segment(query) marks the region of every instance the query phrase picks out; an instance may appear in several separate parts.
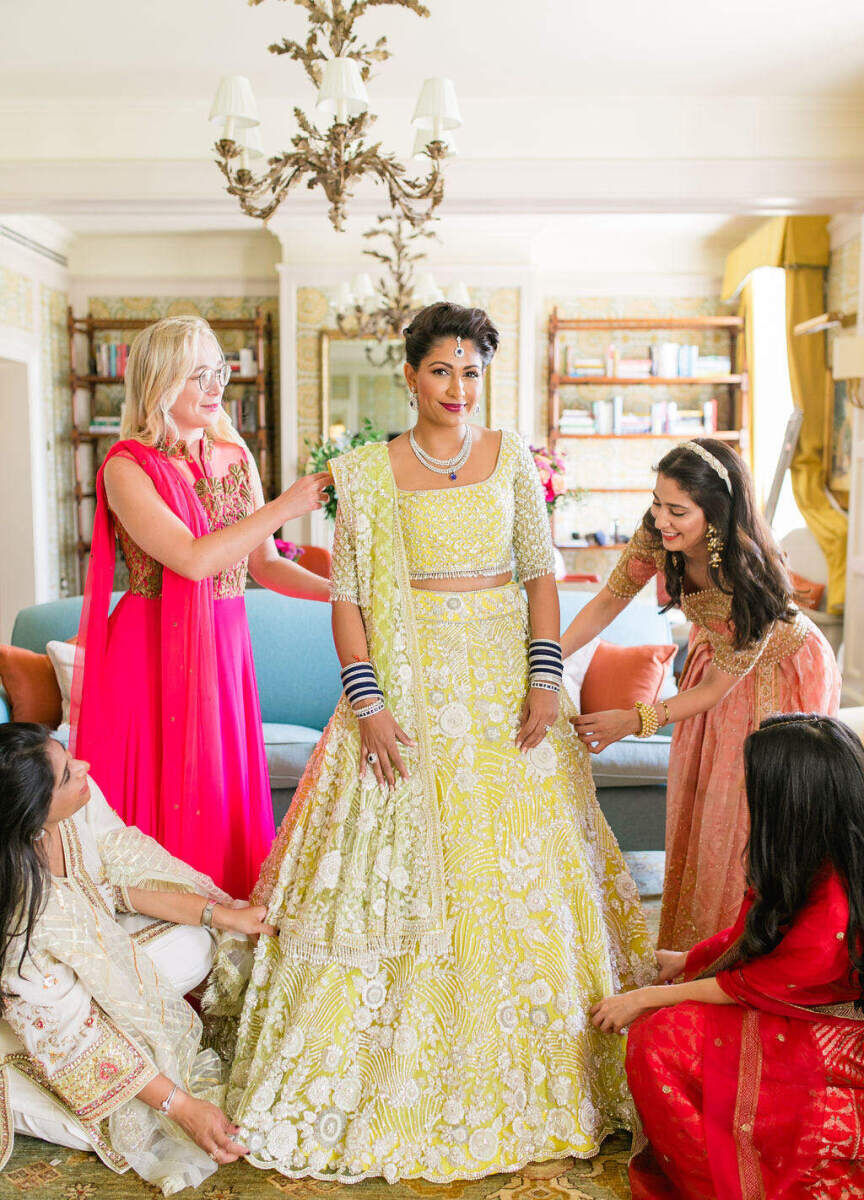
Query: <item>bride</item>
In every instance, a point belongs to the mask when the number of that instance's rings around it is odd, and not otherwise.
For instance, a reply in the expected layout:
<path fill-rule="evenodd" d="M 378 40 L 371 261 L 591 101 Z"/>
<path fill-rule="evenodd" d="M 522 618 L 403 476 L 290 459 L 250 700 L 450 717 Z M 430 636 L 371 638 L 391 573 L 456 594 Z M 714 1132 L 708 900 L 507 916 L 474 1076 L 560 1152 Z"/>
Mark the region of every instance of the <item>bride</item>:
<path fill-rule="evenodd" d="M 484 372 L 498 345 L 498 332 L 483 311 L 440 302 L 421 311 L 406 332 L 406 378 L 418 420 L 412 433 L 350 452 L 332 463 L 338 502 L 334 551 L 333 632 L 343 671 L 344 695 L 307 768 L 253 895 L 280 934 L 261 938 L 240 1015 L 227 1106 L 257 1167 L 345 1182 L 375 1176 L 443 1181 L 476 1177 L 568 1155 L 591 1157 L 606 1134 L 635 1120 L 624 1075 L 624 1044 L 593 1029 L 587 1013 L 600 997 L 654 980 L 655 962 L 634 885 L 595 798 L 586 751 L 559 710 L 560 626 L 548 522 L 534 463 L 520 436 L 467 423 L 481 401 Z M 215 1013 L 231 1013 L 240 985 L 217 967 L 209 1001 Z"/>

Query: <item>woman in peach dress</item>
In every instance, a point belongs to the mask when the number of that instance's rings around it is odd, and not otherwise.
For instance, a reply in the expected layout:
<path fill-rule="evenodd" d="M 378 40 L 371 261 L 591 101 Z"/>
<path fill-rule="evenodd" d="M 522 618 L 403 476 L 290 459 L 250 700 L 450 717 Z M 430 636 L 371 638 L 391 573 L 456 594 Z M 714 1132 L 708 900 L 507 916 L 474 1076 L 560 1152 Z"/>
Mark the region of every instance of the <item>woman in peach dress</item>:
<path fill-rule="evenodd" d="M 627 734 L 645 735 L 658 725 L 674 722 L 667 793 L 666 865 L 659 945 L 682 951 L 733 923 L 745 890 L 743 859 L 749 828 L 744 783 L 743 743 L 768 715 L 801 711 L 837 715 L 841 679 L 831 648 L 815 625 L 795 608 L 780 549 L 757 509 L 750 477 L 740 456 L 717 439 L 700 439 L 679 444 L 660 460 L 652 505 L 602 590 L 579 614 L 561 639 L 565 658 L 598 634 L 658 572 L 663 577 L 670 600 L 692 623 L 689 651 L 676 696 L 640 713 L 631 708 L 582 715 L 575 723 L 581 737 L 595 754 Z"/>

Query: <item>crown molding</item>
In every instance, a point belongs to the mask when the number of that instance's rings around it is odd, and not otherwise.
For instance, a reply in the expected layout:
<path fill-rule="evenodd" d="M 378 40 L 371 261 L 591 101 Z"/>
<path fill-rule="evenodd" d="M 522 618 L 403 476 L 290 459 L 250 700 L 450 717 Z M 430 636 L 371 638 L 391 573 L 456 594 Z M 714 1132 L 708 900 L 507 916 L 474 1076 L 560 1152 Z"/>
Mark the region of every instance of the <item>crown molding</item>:
<path fill-rule="evenodd" d="M 491 159 L 459 160 L 448 170 L 446 216 L 545 215 L 590 213 L 705 212 L 766 215 L 805 213 L 847 214 L 864 212 L 864 160 L 739 159 L 572 159 L 523 160 Z M 0 162 L 0 214 L 30 212 L 54 219 L 77 233 L 236 230 L 260 229 L 262 224 L 244 215 L 215 179 L 212 164 L 197 162 L 13 162 Z M 302 188 L 286 200 L 270 225 L 277 230 L 281 218 L 326 220 L 326 200 Z M 379 189 L 359 189 L 350 206 L 352 217 L 372 221 L 382 209 L 383 199 Z"/>

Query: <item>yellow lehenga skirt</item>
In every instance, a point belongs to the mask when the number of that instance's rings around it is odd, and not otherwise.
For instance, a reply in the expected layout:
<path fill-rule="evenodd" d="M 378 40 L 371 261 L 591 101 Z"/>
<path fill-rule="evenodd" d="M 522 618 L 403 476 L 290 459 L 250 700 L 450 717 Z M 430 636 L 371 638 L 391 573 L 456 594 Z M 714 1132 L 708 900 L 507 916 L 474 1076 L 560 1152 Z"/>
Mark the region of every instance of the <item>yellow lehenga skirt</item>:
<path fill-rule="evenodd" d="M 587 1016 L 591 1003 L 615 991 L 651 981 L 656 965 L 635 887 L 595 797 L 586 751 L 562 715 L 539 746 L 522 755 L 513 744 L 526 687 L 527 611 L 520 588 L 514 584 L 470 593 L 412 592 L 420 643 L 443 845 L 450 946 L 448 953 L 427 956 L 419 948 L 364 970 L 334 963 L 314 964 L 280 958 L 277 939 L 261 938 L 241 1020 L 228 1095 L 228 1112 L 240 1125 L 254 1165 L 285 1174 L 351 1182 L 370 1176 L 446 1181 L 471 1178 L 569 1155 L 592 1157 L 610 1130 L 633 1127 L 634 1115 L 624 1072 L 624 1039 L 595 1032 Z M 316 808 L 329 803 L 312 779 L 296 819 L 315 837 Z"/>

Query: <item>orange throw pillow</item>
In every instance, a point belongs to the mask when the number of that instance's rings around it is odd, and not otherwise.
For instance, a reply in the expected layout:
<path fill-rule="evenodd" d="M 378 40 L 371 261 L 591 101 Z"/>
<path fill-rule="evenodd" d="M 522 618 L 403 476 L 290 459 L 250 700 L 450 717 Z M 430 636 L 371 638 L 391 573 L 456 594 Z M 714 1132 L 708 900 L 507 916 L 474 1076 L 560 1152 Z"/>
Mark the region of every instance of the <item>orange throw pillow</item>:
<path fill-rule="evenodd" d="M 677 651 L 677 645 L 653 645 L 623 646 L 601 640 L 592 657 L 581 688 L 580 708 L 583 713 L 594 713 L 611 709 L 631 708 L 637 700 L 650 704 L 656 700 L 661 689 L 667 670 Z"/>
<path fill-rule="evenodd" d="M 818 610 L 825 591 L 825 584 L 812 581 L 791 570 L 789 574 L 794 591 L 794 600 L 801 606 L 814 610 Z"/>
<path fill-rule="evenodd" d="M 62 712 L 60 691 L 53 667 L 47 655 L 8 645 L 0 645 L 0 679 L 9 696 L 13 721 L 42 723 L 55 730 L 60 723 Z"/>

